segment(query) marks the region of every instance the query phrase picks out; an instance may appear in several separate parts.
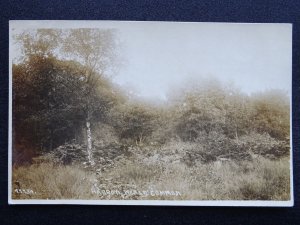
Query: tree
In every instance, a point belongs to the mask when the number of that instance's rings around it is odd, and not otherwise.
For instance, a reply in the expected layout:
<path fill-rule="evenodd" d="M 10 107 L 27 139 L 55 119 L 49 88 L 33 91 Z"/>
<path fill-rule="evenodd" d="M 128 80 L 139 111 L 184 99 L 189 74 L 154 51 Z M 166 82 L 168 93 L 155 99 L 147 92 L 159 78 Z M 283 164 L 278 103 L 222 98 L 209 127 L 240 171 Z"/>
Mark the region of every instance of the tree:
<path fill-rule="evenodd" d="M 226 135 L 230 138 L 234 138 L 238 140 L 240 136 L 246 134 L 250 132 L 250 125 L 251 121 L 249 119 L 252 111 L 249 97 L 233 87 L 228 87 L 230 88 L 226 91 L 225 106 L 224 104 L 225 118 L 225 124 L 224 128 Z"/>
<path fill-rule="evenodd" d="M 253 112 L 251 115 L 251 119 L 253 123 L 253 127 L 257 132 L 262 133 L 268 133 L 272 137 L 281 140 L 289 139 L 290 129 L 290 105 L 288 96 L 282 91 L 278 90 L 270 90 L 252 96 L 252 102 Z"/>
<path fill-rule="evenodd" d="M 178 101 L 177 106 L 180 115 L 176 128 L 177 132 L 181 138 L 185 141 L 194 141 L 200 136 L 198 135 L 207 134 L 213 131 L 216 131 L 223 134 L 223 130 L 225 122 L 225 110 L 224 112 L 225 104 L 225 93 L 222 86 L 214 80 L 200 82 L 195 82 L 189 86 L 183 91 L 184 95 L 181 101 Z"/>
<path fill-rule="evenodd" d="M 73 67 L 71 73 L 76 72 L 76 77 L 75 82 L 71 82 L 63 88 L 73 95 L 71 99 L 76 104 L 71 104 L 73 108 L 84 115 L 87 138 L 87 150 L 90 164 L 94 164 L 92 153 L 92 136 L 91 123 L 96 115 L 102 117 L 112 104 L 111 100 L 105 97 L 115 95 L 108 81 L 105 80 L 105 75 L 109 72 L 113 71 L 117 60 L 116 47 L 117 43 L 114 30 L 88 29 L 72 29 L 68 30 L 50 29 L 37 29 L 39 30 L 25 32 L 15 38 L 23 45 L 23 62 L 31 62 L 36 56 L 42 59 L 57 58 L 64 62 L 77 62 L 76 66 L 72 65 L 68 63 L 68 67 Z M 62 76 L 58 73 L 56 77 L 58 79 L 55 85 L 61 85 L 59 80 Z M 64 68 L 60 73 L 71 72 Z M 64 75 L 64 79 L 71 79 Z M 44 62 L 40 62 L 42 66 Z"/>
<path fill-rule="evenodd" d="M 33 56 L 23 64 L 13 65 L 13 126 L 15 142 L 26 147 L 36 153 L 43 151 L 50 151 L 57 146 L 73 139 L 81 125 L 83 117 L 83 113 L 78 105 L 75 93 L 82 87 L 80 79 L 79 65 L 73 62 L 63 62 L 52 57 Z"/>
<path fill-rule="evenodd" d="M 51 57 L 55 56 L 54 50 L 56 50 L 59 46 L 61 42 L 61 40 L 62 30 L 56 29 L 38 29 L 34 30 L 29 30 L 25 31 L 20 34 L 19 34 L 14 37 L 15 41 L 21 45 L 21 53 L 17 59 L 13 59 L 26 63 L 25 62 L 29 61 L 32 57 L 37 57 L 44 58 Z"/>
<path fill-rule="evenodd" d="M 86 120 L 87 144 L 87 149 L 90 165 L 94 164 L 92 153 L 92 142 L 91 121 L 96 111 L 98 115 L 105 113 L 107 104 L 97 104 L 97 88 L 101 78 L 114 63 L 113 63 L 116 58 L 115 51 L 116 44 L 113 30 L 85 29 L 72 29 L 67 32 L 62 49 L 67 55 L 73 57 L 83 64 L 84 70 L 82 75 L 85 82 L 85 87 L 80 94 L 83 96 L 82 107 L 84 111 Z"/>
<path fill-rule="evenodd" d="M 115 127 L 121 139 L 128 139 L 134 141 L 137 145 L 142 143 L 151 135 L 155 128 L 157 116 L 157 112 L 153 108 L 142 105 L 137 103 L 133 104 L 128 102 L 127 104 L 123 104 L 118 107 L 113 109 L 114 117 L 112 125 Z"/>

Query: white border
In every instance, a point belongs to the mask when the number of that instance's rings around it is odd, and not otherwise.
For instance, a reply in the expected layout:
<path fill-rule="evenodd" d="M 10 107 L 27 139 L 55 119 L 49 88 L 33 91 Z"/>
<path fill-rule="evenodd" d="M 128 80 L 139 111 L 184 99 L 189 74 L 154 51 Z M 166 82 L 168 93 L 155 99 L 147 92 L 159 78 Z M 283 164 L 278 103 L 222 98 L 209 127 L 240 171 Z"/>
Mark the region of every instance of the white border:
<path fill-rule="evenodd" d="M 198 200 L 200 201 L 189 200 L 191 201 L 185 200 L 11 200 L 10 198 L 9 204 L 22 204 L 20 205 L 29 204 L 42 204 L 51 205 L 55 204 L 76 205 L 141 205 L 146 206 L 144 205 L 155 206 L 236 206 L 234 207 L 241 206 L 245 207 L 249 206 L 253 206 L 266 207 L 266 206 L 273 207 L 289 207 L 293 206 L 293 202 L 289 201 L 245 201 L 247 200 L 242 201 L 238 200 L 234 201 L 230 200 L 214 200 L 204 201 Z"/>
<path fill-rule="evenodd" d="M 262 201 L 254 200 L 256 201 L 240 200 L 211 200 L 207 201 L 199 200 L 195 201 L 187 200 L 66 200 L 34 200 L 29 199 L 25 200 L 16 200 L 12 199 L 12 54 L 12 34 L 11 29 L 15 26 L 21 26 L 26 25 L 26 28 L 73 28 L 85 27 L 86 28 L 97 28 L 101 24 L 101 28 L 106 27 L 110 28 L 117 23 L 161 23 L 161 22 L 173 24 L 184 23 L 197 23 L 195 22 L 188 22 L 146 21 L 148 22 L 140 21 L 83 21 L 75 20 L 71 21 L 63 20 L 10 20 L 9 23 L 9 100 L 8 143 L 8 203 L 14 205 L 30 205 L 34 204 L 49 205 L 59 204 L 72 205 L 136 205 L 159 206 L 236 206 L 246 207 L 244 206 L 270 207 L 290 207 L 294 206 L 293 169 L 292 132 L 292 91 L 291 89 L 290 107 L 290 197 L 291 199 L 287 201 Z M 261 23 L 235 23 L 234 24 L 257 25 Z M 291 26 L 291 46 L 292 44 L 292 24 L 285 24 Z M 233 23 L 212 23 L 215 24 L 233 24 Z M 292 89 L 292 78 L 291 80 L 291 87 Z M 292 56 L 292 50 L 291 52 L 291 58 Z"/>

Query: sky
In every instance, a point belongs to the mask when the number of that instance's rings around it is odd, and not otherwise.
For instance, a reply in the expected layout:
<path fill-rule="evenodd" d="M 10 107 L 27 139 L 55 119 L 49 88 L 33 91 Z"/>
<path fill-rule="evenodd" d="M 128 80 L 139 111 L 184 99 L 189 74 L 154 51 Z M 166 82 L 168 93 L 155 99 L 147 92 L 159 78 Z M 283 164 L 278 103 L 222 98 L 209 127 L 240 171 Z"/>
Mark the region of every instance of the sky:
<path fill-rule="evenodd" d="M 130 89 L 142 98 L 165 100 L 171 88 L 188 80 L 196 80 L 202 78 L 213 77 L 225 83 L 233 83 L 244 92 L 249 94 L 270 89 L 284 89 L 290 96 L 291 88 L 292 64 L 292 28 L 290 24 L 261 24 L 205 23 L 144 22 L 115 22 L 109 21 L 103 22 L 89 21 L 72 23 L 67 21 L 58 23 L 36 22 L 27 22 L 27 27 L 63 27 L 70 28 L 83 27 L 114 28 L 118 29 L 118 36 L 122 44 L 121 54 L 124 62 L 117 75 L 113 77 L 114 82 Z M 25 25 L 17 22 L 11 25 L 16 29 Z"/>
<path fill-rule="evenodd" d="M 165 99 L 170 88 L 188 80 L 195 80 L 209 77 L 213 77 L 225 83 L 232 83 L 248 94 L 274 88 L 283 89 L 289 92 L 291 88 L 292 61 L 291 42 L 291 27 L 286 25 L 259 25 L 231 24 L 196 23 L 181 24 L 169 23 L 157 23 L 145 24 L 139 23 L 132 26 L 125 26 L 120 29 L 120 37 L 124 44 L 124 54 L 127 61 L 125 65 L 120 71 L 119 76 L 114 77 L 118 84 L 131 86 L 143 97 Z"/>

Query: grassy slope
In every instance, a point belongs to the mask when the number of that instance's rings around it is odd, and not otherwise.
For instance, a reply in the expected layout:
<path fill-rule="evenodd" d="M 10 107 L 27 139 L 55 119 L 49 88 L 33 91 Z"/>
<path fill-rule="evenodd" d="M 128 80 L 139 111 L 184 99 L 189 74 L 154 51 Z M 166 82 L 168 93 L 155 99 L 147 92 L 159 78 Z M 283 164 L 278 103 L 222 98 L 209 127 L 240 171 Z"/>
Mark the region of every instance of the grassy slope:
<path fill-rule="evenodd" d="M 13 198 L 18 199 L 30 198 L 33 199 L 138 199 L 168 199 L 191 200 L 288 200 L 290 187 L 289 184 L 289 161 L 288 157 L 278 160 L 271 160 L 260 157 L 251 162 L 247 161 L 242 161 L 237 163 L 232 161 L 224 162 L 219 161 L 206 164 L 199 164 L 193 167 L 188 167 L 184 164 L 180 162 L 172 164 L 159 162 L 155 163 L 145 163 L 140 161 L 124 160 L 119 161 L 113 168 L 97 175 L 93 172 L 82 169 L 76 166 L 56 166 L 44 163 L 39 165 L 33 165 L 26 167 L 13 168 Z M 160 190 L 179 191 L 181 196 L 145 196 L 133 195 L 129 196 L 113 195 L 98 195 L 91 192 L 92 185 L 96 185 L 101 190 L 118 190 L 123 191 L 128 189 L 143 190 Z M 21 189 L 32 189 L 36 194 L 16 193 L 14 190 L 19 187 L 16 181 L 20 183 Z"/>

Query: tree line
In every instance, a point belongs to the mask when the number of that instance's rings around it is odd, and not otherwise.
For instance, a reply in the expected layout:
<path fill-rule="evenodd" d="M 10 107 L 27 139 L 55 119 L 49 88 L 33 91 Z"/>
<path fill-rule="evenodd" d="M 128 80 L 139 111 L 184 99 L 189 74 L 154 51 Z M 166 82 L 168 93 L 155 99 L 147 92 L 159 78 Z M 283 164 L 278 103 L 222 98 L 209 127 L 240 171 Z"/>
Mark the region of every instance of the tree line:
<path fill-rule="evenodd" d="M 199 143 L 213 155 L 226 149 L 230 152 L 234 149 L 241 151 L 246 148 L 256 152 L 266 149 L 268 153 L 289 154 L 286 146 L 289 142 L 290 118 L 289 97 L 282 90 L 269 90 L 259 93 L 248 95 L 232 86 L 227 86 L 214 79 L 208 79 L 190 83 L 171 93 L 166 104 L 161 106 L 133 100 L 128 97 L 128 90 L 124 90 L 113 83 L 108 74 L 117 67 L 119 54 L 117 34 L 115 30 L 107 29 L 40 29 L 27 31 L 17 35 L 15 39 L 22 51 L 22 55 L 13 65 L 13 160 L 15 164 L 30 162 L 33 156 L 53 151 L 58 147 L 64 144 L 74 142 L 85 146 L 89 159 L 89 163 L 93 164 L 93 150 L 94 132 L 100 126 L 104 125 L 113 129 L 117 137 L 119 143 L 138 146 L 154 144 L 163 145 L 172 140 L 191 143 Z"/>

